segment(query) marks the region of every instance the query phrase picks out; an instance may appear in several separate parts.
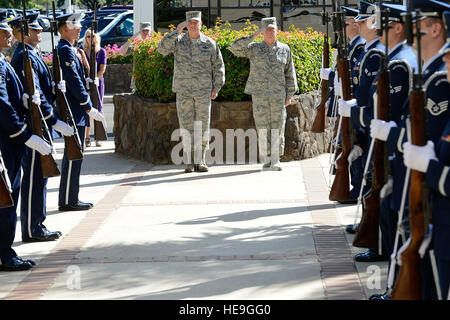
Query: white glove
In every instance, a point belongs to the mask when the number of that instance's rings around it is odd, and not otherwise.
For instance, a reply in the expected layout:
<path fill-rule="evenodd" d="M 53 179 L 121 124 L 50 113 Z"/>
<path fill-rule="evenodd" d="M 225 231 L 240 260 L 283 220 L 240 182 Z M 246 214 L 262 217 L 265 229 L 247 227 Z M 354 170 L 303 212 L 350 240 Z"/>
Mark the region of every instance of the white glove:
<path fill-rule="evenodd" d="M 56 94 L 55 89 L 56 84 L 55 83 L 54 81 L 51 81 L 52 91 L 53 94 Z"/>
<path fill-rule="evenodd" d="M 332 71 L 332 69 L 330 68 L 321 68 L 320 71 L 320 78 L 323 80 L 329 80 L 329 76 Z"/>
<path fill-rule="evenodd" d="M 334 83 L 334 87 L 335 95 L 341 97 L 343 96 L 342 90 L 342 86 L 340 82 L 339 81 L 335 81 Z M 336 76 L 335 79 L 337 78 Z"/>
<path fill-rule="evenodd" d="M 362 156 L 363 152 L 362 148 L 357 145 L 354 145 L 354 146 L 349 154 L 348 159 L 348 161 L 350 164 L 357 159 Z"/>
<path fill-rule="evenodd" d="M 36 135 L 32 135 L 25 143 L 26 146 L 39 152 L 39 153 L 43 155 L 47 155 L 51 153 L 52 147 L 46 142 L 38 136 Z"/>
<path fill-rule="evenodd" d="M 384 199 L 385 198 L 392 193 L 393 187 L 393 180 L 391 177 L 385 185 L 384 185 L 380 191 L 380 199 Z"/>
<path fill-rule="evenodd" d="M 26 93 L 24 93 L 22 97 L 22 101 L 25 108 L 28 109 L 29 109 L 28 103 L 29 95 Z"/>
<path fill-rule="evenodd" d="M 60 91 L 64 93 L 66 92 L 66 84 L 65 80 L 61 80 L 58 84 L 57 86 Z"/>
<path fill-rule="evenodd" d="M 90 83 L 94 83 L 97 86 L 99 86 L 99 79 L 96 77 L 94 80 L 88 77 L 87 79 L 86 77 L 86 84 L 88 91 L 90 88 Z"/>
<path fill-rule="evenodd" d="M 102 113 L 98 112 L 98 110 L 94 108 L 91 108 L 88 114 L 90 117 L 97 121 L 103 121 L 104 117 Z"/>
<path fill-rule="evenodd" d="M 97 76 L 94 80 L 94 84 L 98 87 L 99 85 L 99 79 Z"/>
<path fill-rule="evenodd" d="M 345 117 L 350 117 L 351 113 L 351 108 L 357 105 L 356 99 L 348 100 L 339 99 L 338 102 L 339 105 L 338 110 L 340 116 Z"/>
<path fill-rule="evenodd" d="M 414 170 L 424 173 L 426 173 L 429 163 L 431 159 L 437 159 L 436 154 L 434 148 L 434 143 L 429 140 L 425 146 L 418 146 L 414 145 L 409 142 L 405 142 L 403 145 L 403 149 L 404 165 Z"/>
<path fill-rule="evenodd" d="M 39 92 L 36 91 L 33 95 L 32 97 L 32 101 L 35 105 L 40 106 L 41 104 L 40 96 Z"/>
<path fill-rule="evenodd" d="M 392 127 L 397 127 L 396 123 L 393 121 L 388 122 L 381 120 L 377 119 L 373 119 L 371 120 L 370 129 L 370 134 L 371 138 L 376 139 L 383 141 L 386 141 L 389 135 L 389 133 Z"/>
<path fill-rule="evenodd" d="M 59 132 L 64 136 L 70 136 L 74 135 L 74 129 L 65 123 L 65 122 L 58 120 L 57 121 L 52 127 L 54 127 L 52 128 Z"/>

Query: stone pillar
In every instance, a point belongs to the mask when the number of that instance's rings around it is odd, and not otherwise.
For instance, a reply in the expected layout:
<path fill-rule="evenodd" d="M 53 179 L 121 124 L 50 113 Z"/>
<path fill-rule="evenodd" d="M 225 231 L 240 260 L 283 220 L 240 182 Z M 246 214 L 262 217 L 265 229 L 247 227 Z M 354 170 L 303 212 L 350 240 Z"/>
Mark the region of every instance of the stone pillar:
<path fill-rule="evenodd" d="M 72 7 L 71 0 L 65 0 L 64 5 L 62 7 L 63 11 L 64 9 L 66 13 L 72 13 Z"/>
<path fill-rule="evenodd" d="M 133 8 L 134 12 L 133 16 L 134 22 L 134 29 L 136 33 L 140 28 L 140 23 L 143 22 L 151 22 L 153 30 L 155 30 L 154 4 L 154 0 L 134 0 L 133 3 Z"/>

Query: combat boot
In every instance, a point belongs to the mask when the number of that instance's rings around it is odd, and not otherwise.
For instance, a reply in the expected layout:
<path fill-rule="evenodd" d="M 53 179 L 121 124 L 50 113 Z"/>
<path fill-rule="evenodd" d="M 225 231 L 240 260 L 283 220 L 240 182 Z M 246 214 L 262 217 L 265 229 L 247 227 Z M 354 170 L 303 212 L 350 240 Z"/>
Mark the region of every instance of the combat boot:
<path fill-rule="evenodd" d="M 202 158 L 201 163 L 197 165 L 197 163 L 194 167 L 195 172 L 208 172 L 208 166 L 206 164 L 206 151 L 204 148 L 202 151 Z"/>

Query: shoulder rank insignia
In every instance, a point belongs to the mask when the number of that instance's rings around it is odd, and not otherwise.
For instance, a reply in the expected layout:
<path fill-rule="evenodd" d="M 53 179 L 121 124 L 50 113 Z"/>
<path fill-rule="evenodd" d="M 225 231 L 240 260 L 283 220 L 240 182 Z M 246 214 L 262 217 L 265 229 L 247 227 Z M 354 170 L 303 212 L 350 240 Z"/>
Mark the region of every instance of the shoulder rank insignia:
<path fill-rule="evenodd" d="M 67 67 L 70 67 L 75 65 L 75 61 L 73 60 L 70 62 L 66 61 L 65 63 Z"/>
<path fill-rule="evenodd" d="M 444 112 L 448 109 L 448 100 L 445 100 L 441 102 L 437 103 L 432 100 L 433 99 L 428 98 L 427 103 L 427 108 L 432 115 L 435 116 L 436 116 Z"/>

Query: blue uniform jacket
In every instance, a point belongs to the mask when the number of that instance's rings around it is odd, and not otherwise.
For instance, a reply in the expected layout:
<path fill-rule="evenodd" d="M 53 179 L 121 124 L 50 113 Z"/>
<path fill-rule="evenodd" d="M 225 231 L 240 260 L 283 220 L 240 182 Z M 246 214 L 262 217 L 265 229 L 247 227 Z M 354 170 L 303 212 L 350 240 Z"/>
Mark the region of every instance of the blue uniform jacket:
<path fill-rule="evenodd" d="M 59 56 L 63 78 L 66 82 L 66 87 L 67 89 L 66 96 L 74 118 L 75 122 L 77 126 L 89 126 L 89 118 L 87 111 L 91 109 L 92 103 L 86 88 L 84 71 L 81 62 L 77 56 L 74 49 L 68 40 L 61 39 L 58 44 L 57 49 Z"/>
<path fill-rule="evenodd" d="M 17 154 L 21 154 L 25 149 L 24 143 L 31 137 L 32 133 L 27 121 L 28 116 L 28 112 L 23 105 L 22 101 L 23 91 L 22 85 L 16 73 L 9 63 L 5 60 L 3 55 L 0 53 L 0 146 L 3 151 L 14 152 Z"/>
<path fill-rule="evenodd" d="M 363 53 L 364 49 L 365 41 L 361 36 L 357 35 L 348 45 L 350 67 L 352 71 L 353 66 L 357 63 L 359 56 Z M 330 102 L 327 114 L 328 117 L 332 117 L 332 105 L 333 107 L 335 97 L 333 85 L 335 76 L 336 76 L 335 71 L 332 71 L 329 76 L 330 94 Z M 352 81 L 353 92 L 356 89 Z"/>
<path fill-rule="evenodd" d="M 439 142 L 442 133 L 450 116 L 450 111 L 448 108 L 450 97 L 450 84 L 447 82 L 445 69 L 445 65 L 440 56 L 424 70 L 424 87 L 426 98 L 427 120 L 426 118 L 427 136 L 428 140 L 433 141 L 436 147 Z M 397 127 L 391 128 L 387 141 L 388 150 L 394 153 L 395 157 L 394 162 L 394 170 L 396 175 L 394 178 L 401 186 L 393 188 L 392 207 L 398 210 L 401 199 L 401 189 L 405 178 L 406 170 L 403 163 L 403 151 L 402 147 L 403 143 L 407 141 L 406 126 L 406 122 L 409 117 L 409 100 L 406 101 L 401 123 Z"/>
<path fill-rule="evenodd" d="M 433 192 L 432 197 L 433 201 L 432 205 L 433 211 L 433 237 L 436 256 L 445 260 L 450 261 L 450 173 L 450 120 L 448 120 L 445 128 L 442 134 L 437 145 L 437 152 L 438 160 L 431 160 L 428 166 L 426 174 L 426 180 L 428 184 Z"/>
<path fill-rule="evenodd" d="M 53 104 L 54 98 L 52 90 L 52 80 L 50 72 L 47 66 L 36 50 L 30 44 L 25 44 L 28 50 L 34 72 L 36 89 L 40 95 L 41 103 L 40 107 L 44 118 L 45 119 L 50 130 L 52 126 L 57 122 L 57 118 L 53 111 Z M 20 80 L 25 87 L 23 56 L 23 47 L 21 43 L 17 47 L 11 60 L 11 64 L 19 77 Z"/>

